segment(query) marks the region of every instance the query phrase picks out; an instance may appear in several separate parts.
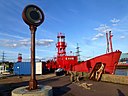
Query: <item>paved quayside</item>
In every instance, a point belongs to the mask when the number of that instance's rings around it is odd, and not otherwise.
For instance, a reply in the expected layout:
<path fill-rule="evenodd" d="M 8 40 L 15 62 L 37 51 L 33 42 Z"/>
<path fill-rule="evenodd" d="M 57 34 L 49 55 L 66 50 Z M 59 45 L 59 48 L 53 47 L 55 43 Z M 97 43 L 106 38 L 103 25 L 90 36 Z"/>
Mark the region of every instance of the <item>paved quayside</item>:
<path fill-rule="evenodd" d="M 81 82 L 72 83 L 70 82 L 69 77 L 70 76 L 55 76 L 55 74 L 49 74 L 47 75 L 39 75 L 37 76 L 38 84 L 43 85 L 48 85 L 53 87 L 53 96 L 128 96 L 128 90 L 127 92 L 128 86 L 128 85 L 118 84 L 103 82 L 98 82 L 86 79 L 79 81 Z M 12 76 L 14 77 L 9 77 L 2 79 L 0 79 L 0 96 L 11 96 L 11 91 L 16 88 L 19 87 L 23 86 L 27 86 L 30 77 L 28 76 L 22 76 L 22 78 L 18 78 L 18 76 Z M 86 85 L 87 83 L 88 87 L 84 85 Z"/>

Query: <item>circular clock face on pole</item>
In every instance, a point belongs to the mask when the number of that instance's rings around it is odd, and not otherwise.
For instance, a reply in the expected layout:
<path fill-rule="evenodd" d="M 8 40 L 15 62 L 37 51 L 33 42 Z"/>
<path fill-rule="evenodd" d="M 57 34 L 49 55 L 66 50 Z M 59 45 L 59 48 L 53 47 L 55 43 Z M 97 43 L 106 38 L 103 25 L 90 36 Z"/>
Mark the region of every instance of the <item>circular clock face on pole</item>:
<path fill-rule="evenodd" d="M 29 5 L 25 7 L 22 14 L 22 17 L 26 24 L 28 24 L 30 27 L 30 25 L 39 26 L 42 22 L 43 24 L 44 18 L 44 14 L 42 10 L 38 7 L 34 5 Z"/>

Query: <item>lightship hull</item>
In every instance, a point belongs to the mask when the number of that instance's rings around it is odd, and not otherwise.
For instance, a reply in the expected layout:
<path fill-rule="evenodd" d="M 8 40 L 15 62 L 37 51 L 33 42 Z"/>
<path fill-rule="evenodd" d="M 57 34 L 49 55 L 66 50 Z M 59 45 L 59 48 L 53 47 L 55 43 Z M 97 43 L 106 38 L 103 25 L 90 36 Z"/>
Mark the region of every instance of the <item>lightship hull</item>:
<path fill-rule="evenodd" d="M 72 67 L 72 71 L 83 72 L 91 72 L 91 71 L 94 67 L 97 62 L 100 62 L 105 63 L 106 67 L 105 65 L 105 73 L 112 74 L 114 74 L 116 65 L 118 64 L 119 59 L 122 52 L 118 50 L 117 51 L 109 53 L 104 54 L 93 58 L 83 62 L 76 64 L 73 66 Z"/>

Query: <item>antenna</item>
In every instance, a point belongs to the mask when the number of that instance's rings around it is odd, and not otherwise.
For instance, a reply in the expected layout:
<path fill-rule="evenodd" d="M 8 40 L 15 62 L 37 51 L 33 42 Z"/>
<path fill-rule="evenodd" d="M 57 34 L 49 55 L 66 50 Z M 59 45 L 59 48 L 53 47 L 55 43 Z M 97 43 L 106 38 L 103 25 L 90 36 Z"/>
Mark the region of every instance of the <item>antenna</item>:
<path fill-rule="evenodd" d="M 2 63 L 6 62 L 5 61 L 5 52 L 3 50 L 2 57 Z"/>
<path fill-rule="evenodd" d="M 76 56 L 78 56 L 78 61 L 80 61 L 80 52 L 82 52 L 78 49 L 80 48 L 77 42 L 77 48 L 76 46 L 77 53 L 76 51 Z"/>

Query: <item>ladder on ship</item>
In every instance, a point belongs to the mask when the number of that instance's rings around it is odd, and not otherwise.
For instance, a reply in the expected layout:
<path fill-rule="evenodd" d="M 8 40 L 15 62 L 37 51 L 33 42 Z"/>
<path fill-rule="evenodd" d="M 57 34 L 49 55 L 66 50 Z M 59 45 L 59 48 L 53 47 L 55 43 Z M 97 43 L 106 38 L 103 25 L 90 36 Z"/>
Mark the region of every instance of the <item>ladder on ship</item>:
<path fill-rule="evenodd" d="M 101 62 L 97 62 L 93 69 L 92 68 L 92 72 L 90 74 L 89 79 L 99 81 L 101 77 L 104 72 L 105 66 L 105 64 Z"/>

